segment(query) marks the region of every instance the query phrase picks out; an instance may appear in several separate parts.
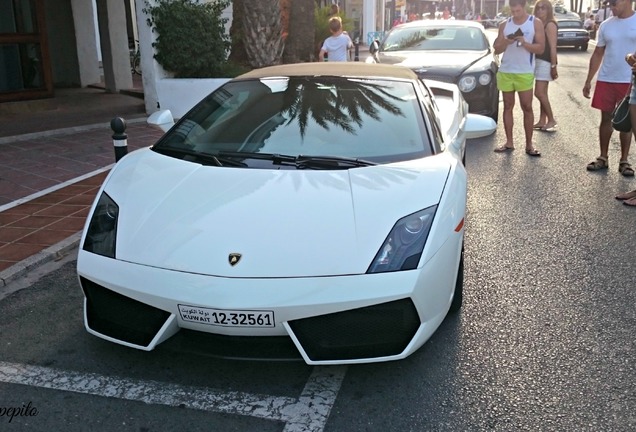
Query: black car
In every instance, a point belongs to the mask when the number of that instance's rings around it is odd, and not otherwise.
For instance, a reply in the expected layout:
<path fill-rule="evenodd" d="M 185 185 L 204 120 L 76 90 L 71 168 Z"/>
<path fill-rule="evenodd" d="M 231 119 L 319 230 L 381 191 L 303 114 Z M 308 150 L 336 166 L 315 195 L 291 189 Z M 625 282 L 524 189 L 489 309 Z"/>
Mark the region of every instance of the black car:
<path fill-rule="evenodd" d="M 590 37 L 589 33 L 583 26 L 583 22 L 579 19 L 561 19 L 557 21 L 558 28 L 557 39 L 557 47 L 574 47 L 579 49 L 582 51 L 587 51 Z"/>
<path fill-rule="evenodd" d="M 396 64 L 408 67 L 415 71 L 419 77 L 456 84 L 468 103 L 470 112 L 488 116 L 498 121 L 499 94 L 496 83 L 496 75 L 499 65 L 499 56 L 495 55 L 483 26 L 477 22 L 465 20 L 419 20 L 397 26 L 390 30 L 381 42 L 377 41 L 371 44 L 370 49 L 371 55 L 366 62 Z"/>

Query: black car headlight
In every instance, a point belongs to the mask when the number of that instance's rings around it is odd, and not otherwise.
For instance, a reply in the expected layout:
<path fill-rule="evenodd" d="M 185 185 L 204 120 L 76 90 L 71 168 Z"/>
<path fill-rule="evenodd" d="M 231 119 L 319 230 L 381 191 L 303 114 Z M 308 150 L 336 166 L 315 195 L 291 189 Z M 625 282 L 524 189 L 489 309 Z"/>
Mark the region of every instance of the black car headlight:
<path fill-rule="evenodd" d="M 476 74 L 468 74 L 461 77 L 458 83 L 458 86 L 461 92 L 467 93 L 475 89 L 478 83 L 483 86 L 490 84 L 492 78 L 490 72 L 483 72 Z"/>
<path fill-rule="evenodd" d="M 92 215 L 84 243 L 83 250 L 111 258 L 115 258 L 116 237 L 119 207 L 106 193 L 102 193 Z"/>
<path fill-rule="evenodd" d="M 394 226 L 379 250 L 366 273 L 377 273 L 416 269 L 427 239 L 437 209 L 436 205 L 407 216 L 399 220 Z"/>

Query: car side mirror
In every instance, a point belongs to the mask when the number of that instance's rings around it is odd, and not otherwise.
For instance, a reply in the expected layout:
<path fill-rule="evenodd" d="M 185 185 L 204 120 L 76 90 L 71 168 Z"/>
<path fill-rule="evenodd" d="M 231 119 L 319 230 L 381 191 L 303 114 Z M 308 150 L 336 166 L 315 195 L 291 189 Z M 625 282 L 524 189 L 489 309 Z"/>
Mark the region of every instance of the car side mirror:
<path fill-rule="evenodd" d="M 480 115 L 474 114 L 467 114 L 465 126 L 466 138 L 468 139 L 484 137 L 490 135 L 496 131 L 497 125 L 495 121 L 492 118 Z"/>
<path fill-rule="evenodd" d="M 174 120 L 172 114 L 170 110 L 164 110 L 155 112 L 148 117 L 147 122 L 150 126 L 151 125 L 159 127 L 162 131 L 167 132 L 174 124 Z"/>
<path fill-rule="evenodd" d="M 378 40 L 373 40 L 373 41 L 369 47 L 369 50 L 370 54 L 374 55 L 375 54 L 379 51 L 379 44 Z"/>

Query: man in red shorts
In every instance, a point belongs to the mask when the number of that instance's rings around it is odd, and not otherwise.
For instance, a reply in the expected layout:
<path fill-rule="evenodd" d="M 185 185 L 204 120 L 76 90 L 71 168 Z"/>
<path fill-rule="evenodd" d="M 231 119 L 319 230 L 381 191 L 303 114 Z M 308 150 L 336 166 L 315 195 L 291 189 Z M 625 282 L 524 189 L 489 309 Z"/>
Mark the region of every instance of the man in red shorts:
<path fill-rule="evenodd" d="M 590 99 L 591 82 L 600 67 L 591 106 L 601 111 L 601 122 L 599 126 L 599 133 L 600 155 L 586 166 L 588 171 L 607 170 L 609 165 L 608 160 L 609 143 L 613 130 L 611 122 L 613 110 L 629 90 L 632 74 L 632 70 L 625 60 L 627 54 L 634 52 L 636 45 L 636 15 L 632 9 L 631 0 L 610 0 L 609 2 L 613 15 L 602 23 L 599 28 L 597 45 L 590 59 L 588 73 L 583 89 L 583 96 Z M 621 158 L 619 162 L 619 172 L 624 176 L 634 176 L 634 171 L 628 160 L 632 134 L 620 132 Z"/>

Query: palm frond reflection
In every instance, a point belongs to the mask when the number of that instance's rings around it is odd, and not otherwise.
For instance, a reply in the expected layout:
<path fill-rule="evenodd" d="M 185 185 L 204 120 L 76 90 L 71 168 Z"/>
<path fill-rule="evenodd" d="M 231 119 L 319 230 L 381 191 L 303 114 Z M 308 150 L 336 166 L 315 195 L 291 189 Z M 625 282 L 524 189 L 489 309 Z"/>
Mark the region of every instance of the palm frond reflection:
<path fill-rule="evenodd" d="M 309 118 L 318 125 L 327 130 L 334 126 L 354 135 L 363 123 L 363 113 L 374 120 L 380 121 L 380 110 L 398 116 L 405 115 L 395 102 L 399 101 L 400 97 L 392 94 L 389 85 L 354 79 L 344 80 L 339 77 L 321 77 L 317 79 L 301 78 L 291 78 L 284 96 L 281 112 L 288 118 L 287 124 L 297 121 L 299 126 L 301 138 L 305 136 Z"/>

